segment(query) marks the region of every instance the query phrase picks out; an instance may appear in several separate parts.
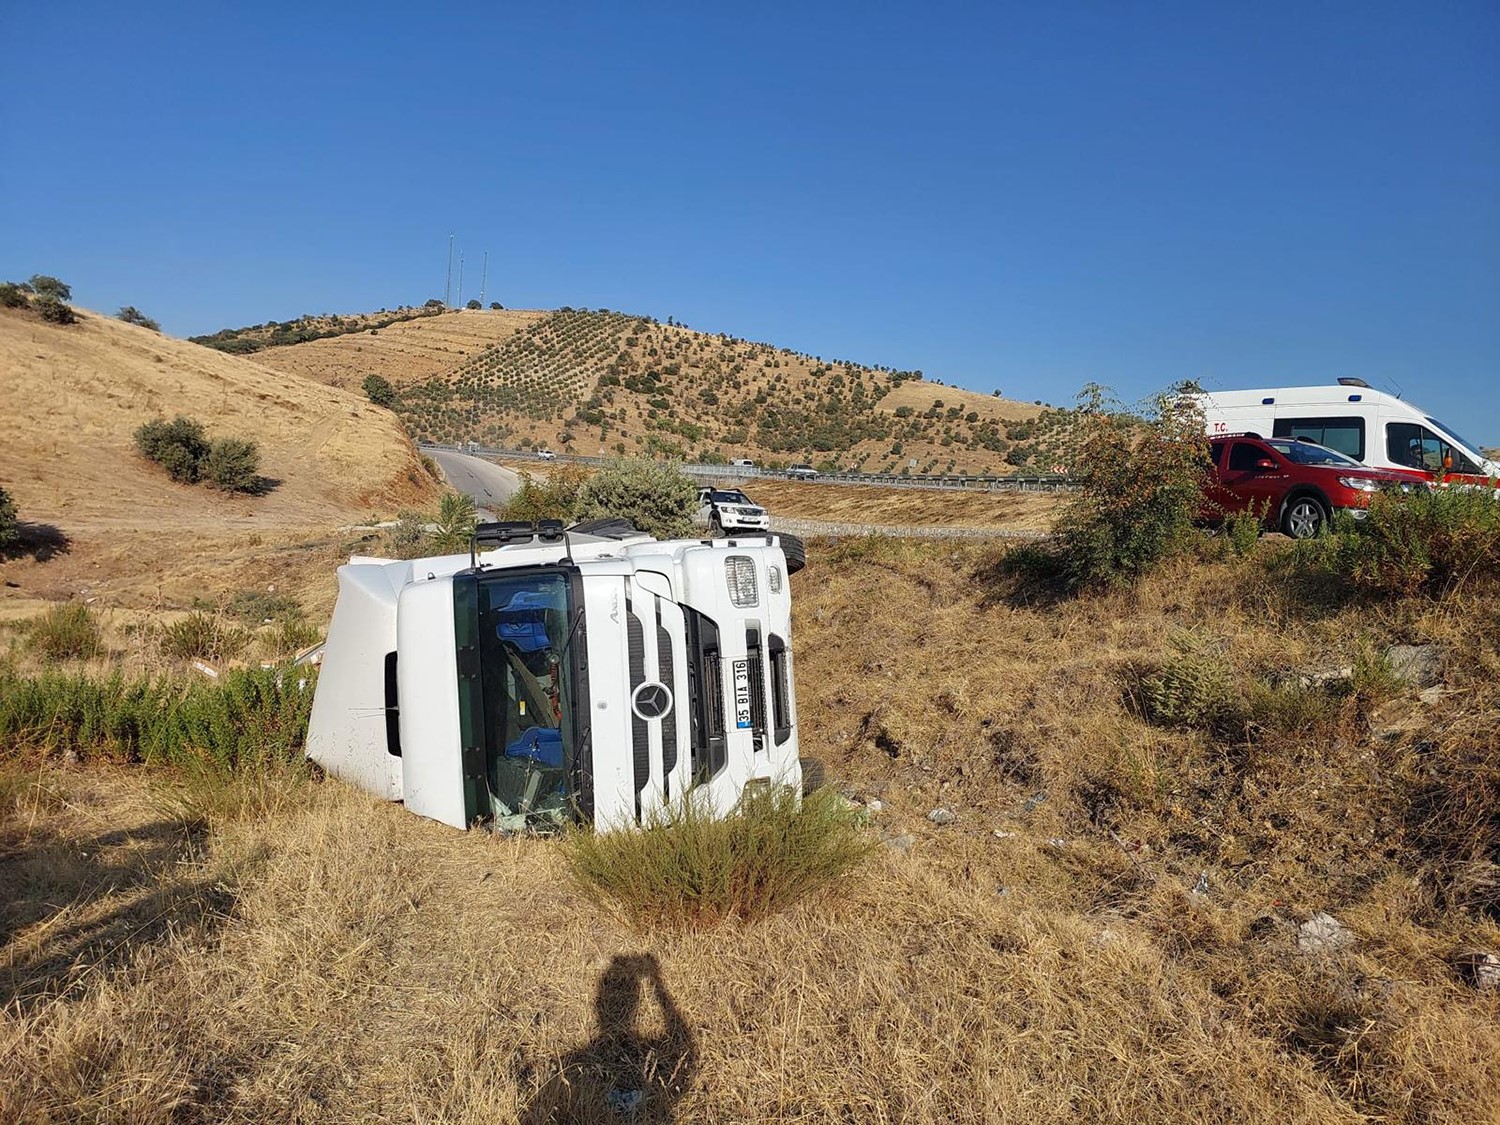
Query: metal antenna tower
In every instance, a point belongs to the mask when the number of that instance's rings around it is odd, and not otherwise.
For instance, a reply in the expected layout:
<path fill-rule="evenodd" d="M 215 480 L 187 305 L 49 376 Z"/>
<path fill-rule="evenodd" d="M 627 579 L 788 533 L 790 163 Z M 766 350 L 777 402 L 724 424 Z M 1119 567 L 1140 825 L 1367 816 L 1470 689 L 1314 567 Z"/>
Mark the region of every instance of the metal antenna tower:
<path fill-rule="evenodd" d="M 460 250 L 459 259 L 458 288 L 457 295 L 457 303 L 462 305 L 464 257 L 464 253 Z"/>
<path fill-rule="evenodd" d="M 454 241 L 454 236 L 451 231 L 448 252 L 448 259 L 447 270 L 445 278 L 444 303 L 445 308 L 451 306 L 451 292 L 452 272 Z"/>
<path fill-rule="evenodd" d="M 486 249 L 484 253 L 483 262 L 481 283 L 479 299 L 482 306 L 485 300 L 487 277 L 487 267 L 488 253 Z"/>

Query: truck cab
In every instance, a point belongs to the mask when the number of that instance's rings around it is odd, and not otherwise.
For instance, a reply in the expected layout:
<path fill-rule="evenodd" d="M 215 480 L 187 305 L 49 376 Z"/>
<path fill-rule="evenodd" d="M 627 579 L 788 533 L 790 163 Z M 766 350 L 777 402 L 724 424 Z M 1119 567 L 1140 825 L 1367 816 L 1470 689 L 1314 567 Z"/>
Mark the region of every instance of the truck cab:
<path fill-rule="evenodd" d="M 632 529 L 482 524 L 471 554 L 398 561 L 356 556 L 339 569 L 339 594 L 327 640 L 307 740 L 308 756 L 338 778 L 456 828 L 485 822 L 505 831 L 583 821 L 605 830 L 638 823 L 691 793 L 721 814 L 732 808 L 749 785 L 801 785 L 790 630 L 790 571 L 778 538 L 766 535 L 723 541 L 657 541 Z"/>

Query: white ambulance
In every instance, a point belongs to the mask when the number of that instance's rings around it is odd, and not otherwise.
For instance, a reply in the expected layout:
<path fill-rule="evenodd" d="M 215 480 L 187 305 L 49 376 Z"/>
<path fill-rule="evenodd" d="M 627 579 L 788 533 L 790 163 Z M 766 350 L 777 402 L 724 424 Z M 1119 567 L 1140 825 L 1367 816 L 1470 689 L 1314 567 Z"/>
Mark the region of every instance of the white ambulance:
<path fill-rule="evenodd" d="M 1422 471 L 1432 477 L 1480 484 L 1500 477 L 1500 465 L 1482 455 L 1478 446 L 1417 406 L 1388 393 L 1373 389 L 1360 379 L 1343 378 L 1335 385 L 1206 392 L 1200 394 L 1208 435 L 1254 432 L 1267 438 L 1302 438 L 1338 451 L 1371 467 Z"/>

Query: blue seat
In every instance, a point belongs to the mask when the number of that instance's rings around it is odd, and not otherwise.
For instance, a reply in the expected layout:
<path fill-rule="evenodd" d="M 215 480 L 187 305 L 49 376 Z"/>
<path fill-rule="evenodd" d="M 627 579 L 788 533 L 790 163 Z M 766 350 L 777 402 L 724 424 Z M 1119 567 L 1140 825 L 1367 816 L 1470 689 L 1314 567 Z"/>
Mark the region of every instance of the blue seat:
<path fill-rule="evenodd" d="M 505 749 L 505 757 L 529 759 L 539 765 L 550 768 L 563 768 L 562 734 L 559 729 L 533 726 L 529 728 Z"/>

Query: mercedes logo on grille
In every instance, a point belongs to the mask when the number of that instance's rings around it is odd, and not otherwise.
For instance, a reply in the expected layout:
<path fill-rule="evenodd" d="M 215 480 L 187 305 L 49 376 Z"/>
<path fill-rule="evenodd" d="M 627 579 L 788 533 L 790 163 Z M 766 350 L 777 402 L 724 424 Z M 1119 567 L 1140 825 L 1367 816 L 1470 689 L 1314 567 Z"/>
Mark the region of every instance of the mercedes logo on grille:
<path fill-rule="evenodd" d="M 637 716 L 645 720 L 660 719 L 669 713 L 673 705 L 673 698 L 670 690 L 665 684 L 652 681 L 643 684 L 634 691 L 632 698 L 632 709 Z"/>

